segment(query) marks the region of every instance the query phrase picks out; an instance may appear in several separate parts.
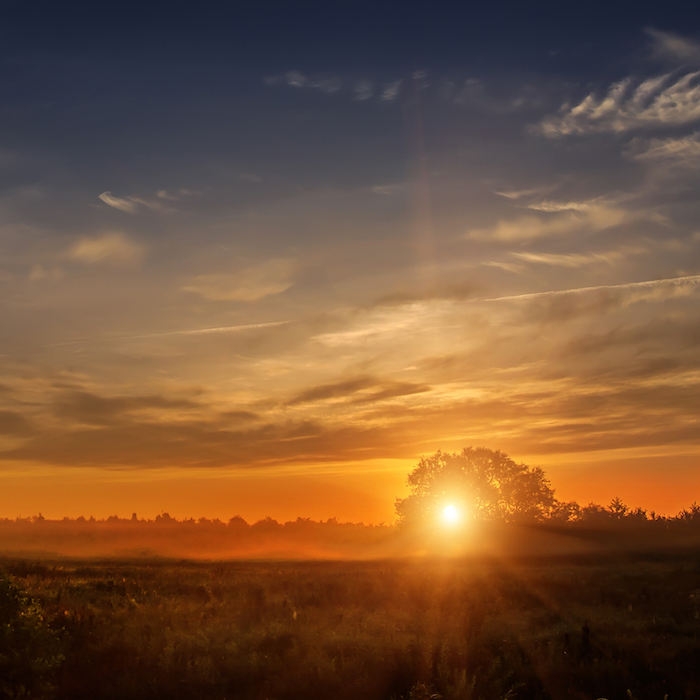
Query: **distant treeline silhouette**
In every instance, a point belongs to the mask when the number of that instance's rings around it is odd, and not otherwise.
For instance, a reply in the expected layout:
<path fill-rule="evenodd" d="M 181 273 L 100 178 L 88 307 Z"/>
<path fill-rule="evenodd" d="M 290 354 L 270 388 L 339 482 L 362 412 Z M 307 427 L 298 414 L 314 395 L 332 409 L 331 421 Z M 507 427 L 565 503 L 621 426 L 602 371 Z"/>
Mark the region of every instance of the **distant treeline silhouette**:
<path fill-rule="evenodd" d="M 440 527 L 427 530 L 428 542 L 417 543 L 415 531 L 405 529 L 400 525 L 349 523 L 331 519 L 319 522 L 307 518 L 281 523 L 269 517 L 250 524 L 238 515 L 227 521 L 203 518 L 178 520 L 165 513 L 149 519 L 110 517 L 105 519 L 83 518 L 52 520 L 39 516 L 0 519 L 0 555 L 21 556 L 86 556 L 209 558 L 305 558 L 362 559 L 407 555 L 435 548 L 438 552 L 448 541 L 451 547 L 460 543 L 470 550 L 492 551 L 511 536 L 522 538 L 523 527 L 527 528 L 526 546 L 536 545 L 537 538 L 554 532 L 582 538 L 598 531 L 604 538 L 592 537 L 600 543 L 613 534 L 637 533 L 641 541 L 662 545 L 677 538 L 700 537 L 700 507 L 696 503 L 674 516 L 665 516 L 626 506 L 618 497 L 606 507 L 593 503 L 583 507 L 574 502 L 555 503 L 546 517 L 530 523 L 483 522 L 449 536 Z M 557 551 L 565 551 L 566 547 L 557 546 Z"/>
<path fill-rule="evenodd" d="M 225 522 L 219 519 L 193 518 L 179 520 L 164 512 L 153 519 L 121 518 L 115 515 L 101 520 L 83 517 L 48 520 L 41 515 L 0 520 L 0 555 L 142 556 L 226 558 L 241 557 L 290 558 L 369 558 L 427 553 L 453 553 L 509 551 L 562 553 L 578 547 L 584 539 L 601 547 L 606 539 L 595 533 L 620 533 L 619 541 L 636 549 L 642 541 L 656 547 L 698 539 L 700 532 L 700 507 L 696 502 L 672 517 L 637 507 L 631 508 L 616 496 L 607 506 L 558 501 L 542 469 L 516 463 L 504 453 L 483 448 L 467 448 L 457 454 L 438 452 L 422 459 L 408 476 L 409 496 L 396 500 L 397 523 L 378 525 L 302 518 L 282 523 L 269 517 L 250 524 L 238 515 Z M 446 532 L 441 516 L 447 511 L 460 514 L 461 526 Z"/>
<path fill-rule="evenodd" d="M 121 528 L 125 531 L 171 528 L 178 528 L 179 532 L 195 530 L 204 533 L 226 533 L 247 536 L 292 533 L 328 532 L 338 536 L 380 532 L 385 533 L 395 529 L 395 524 L 366 524 L 362 522 L 343 522 L 334 517 L 322 522 L 298 516 L 295 520 L 281 523 L 269 516 L 250 524 L 240 516 L 235 516 L 226 521 L 217 518 L 209 519 L 205 517 L 177 519 L 164 512 L 152 519 L 138 518 L 135 512 L 129 519 L 113 515 L 102 519 L 80 516 L 76 518 L 48 519 L 39 514 L 31 516 L 18 516 L 14 518 L 0 518 L 0 528 L 31 527 L 36 533 L 41 527 L 58 530 L 93 531 Z M 582 506 L 575 501 L 555 501 L 550 511 L 544 514 L 541 521 L 545 523 L 580 525 L 627 523 L 641 523 L 665 525 L 694 524 L 700 527 L 700 506 L 696 501 L 674 515 L 664 515 L 638 507 L 631 508 L 618 497 L 614 497 L 607 506 L 594 503 Z"/>
<path fill-rule="evenodd" d="M 134 513 L 130 519 L 111 516 L 105 519 L 85 518 L 50 520 L 40 516 L 0 519 L 0 553 L 57 553 L 74 556 L 112 555 L 125 556 L 228 557 L 233 556 L 300 557 L 353 557 L 356 551 L 370 552 L 388 538 L 393 529 L 390 525 L 367 525 L 360 523 L 343 523 L 334 518 L 321 523 L 302 517 L 283 523 L 269 517 L 250 524 L 237 515 L 226 522 L 219 519 L 193 518 L 179 520 L 164 512 L 152 519 L 139 519 Z"/>

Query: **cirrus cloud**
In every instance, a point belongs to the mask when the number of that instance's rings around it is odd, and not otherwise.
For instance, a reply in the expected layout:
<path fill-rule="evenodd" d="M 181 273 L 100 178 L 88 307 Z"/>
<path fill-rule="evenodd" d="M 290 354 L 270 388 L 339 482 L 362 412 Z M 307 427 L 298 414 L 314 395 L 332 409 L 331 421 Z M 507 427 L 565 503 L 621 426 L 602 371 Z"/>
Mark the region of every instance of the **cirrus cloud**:
<path fill-rule="evenodd" d="M 564 104 L 557 114 L 549 116 L 533 127 L 532 131 L 549 138 L 605 132 L 622 133 L 644 128 L 665 127 L 689 124 L 700 120 L 700 70 L 677 77 L 671 73 L 648 79 L 636 85 L 633 79 L 629 77 L 611 85 L 603 98 L 591 93 L 576 105 Z"/>
<path fill-rule="evenodd" d="M 85 237 L 77 241 L 66 254 L 68 258 L 84 264 L 102 263 L 119 266 L 126 265 L 132 265 L 140 262 L 144 255 L 143 247 L 131 240 L 121 232 L 111 232 L 93 238 Z"/>
<path fill-rule="evenodd" d="M 197 294 L 211 301 L 245 301 L 250 302 L 257 301 L 266 297 L 284 292 L 293 285 L 292 277 L 298 267 L 296 261 L 281 258 L 267 261 L 263 264 L 245 269 L 236 273 L 214 273 L 197 275 L 182 290 Z"/>

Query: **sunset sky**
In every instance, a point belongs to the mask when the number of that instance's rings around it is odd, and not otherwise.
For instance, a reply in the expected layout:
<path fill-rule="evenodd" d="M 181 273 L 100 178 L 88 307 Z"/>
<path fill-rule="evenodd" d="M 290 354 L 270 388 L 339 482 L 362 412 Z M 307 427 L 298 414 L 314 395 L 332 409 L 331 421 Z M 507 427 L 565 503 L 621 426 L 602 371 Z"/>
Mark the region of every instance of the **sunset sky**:
<path fill-rule="evenodd" d="M 0 516 L 158 515 L 222 517 L 391 521 L 408 472 L 421 455 L 473 445 L 503 450 L 516 461 L 545 468 L 559 499 L 606 503 L 617 494 L 630 504 L 672 514 L 700 497 L 700 15 L 628 5 L 495 3 L 484 7 L 379 3 L 232 3 L 226 11 L 208 3 L 124 5 L 7 2 L 0 34 Z"/>

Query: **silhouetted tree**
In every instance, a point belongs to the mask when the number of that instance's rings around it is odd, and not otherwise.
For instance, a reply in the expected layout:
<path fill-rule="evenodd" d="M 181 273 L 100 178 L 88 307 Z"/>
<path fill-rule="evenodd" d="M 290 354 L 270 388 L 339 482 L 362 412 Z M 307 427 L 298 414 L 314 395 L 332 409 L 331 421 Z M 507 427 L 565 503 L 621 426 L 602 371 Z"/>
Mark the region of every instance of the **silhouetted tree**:
<path fill-rule="evenodd" d="M 407 478 L 411 491 L 409 497 L 396 500 L 396 510 L 400 523 L 406 524 L 423 522 L 435 519 L 446 506 L 451 505 L 464 509 L 467 514 L 482 519 L 509 521 L 528 519 L 535 520 L 543 518 L 550 510 L 554 502 L 554 493 L 541 469 L 517 464 L 504 453 L 484 448 L 470 448 L 456 455 L 439 451 L 430 457 L 423 457 Z"/>
<path fill-rule="evenodd" d="M 585 506 L 581 510 L 581 521 L 586 524 L 593 525 L 602 525 L 608 523 L 611 517 L 611 512 L 603 506 L 592 502 Z"/>
<path fill-rule="evenodd" d="M 613 518 L 620 520 L 624 518 L 627 514 L 629 509 L 627 505 L 618 497 L 614 497 L 608 507 L 608 511 L 609 510 Z"/>
<path fill-rule="evenodd" d="M 552 507 L 549 513 L 549 519 L 556 523 L 569 523 L 578 521 L 581 517 L 581 506 L 575 501 L 564 502 L 554 499 Z"/>

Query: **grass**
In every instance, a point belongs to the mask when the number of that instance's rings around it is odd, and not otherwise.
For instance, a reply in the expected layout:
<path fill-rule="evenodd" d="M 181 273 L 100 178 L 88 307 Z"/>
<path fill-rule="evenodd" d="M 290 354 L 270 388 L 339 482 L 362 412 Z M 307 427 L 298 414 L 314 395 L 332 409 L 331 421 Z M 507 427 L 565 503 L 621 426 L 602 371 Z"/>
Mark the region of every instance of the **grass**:
<path fill-rule="evenodd" d="M 5 560 L 0 566 L 39 605 L 46 623 L 60 636 L 64 661 L 54 673 L 52 696 L 58 700 L 203 699 L 295 700 L 304 698 L 373 699 L 484 698 L 687 698 L 700 697 L 700 553 L 687 552 L 674 554 L 595 556 L 522 560 L 442 559 L 365 562 L 304 562 L 78 561 Z"/>

